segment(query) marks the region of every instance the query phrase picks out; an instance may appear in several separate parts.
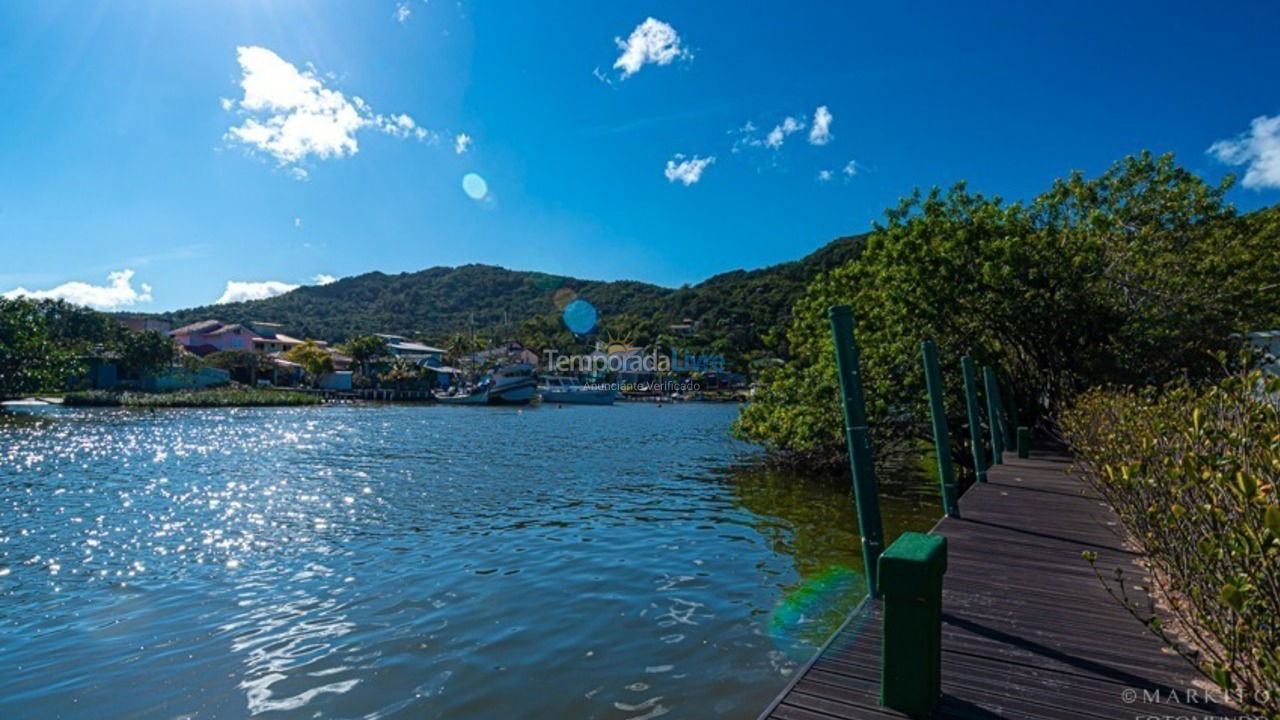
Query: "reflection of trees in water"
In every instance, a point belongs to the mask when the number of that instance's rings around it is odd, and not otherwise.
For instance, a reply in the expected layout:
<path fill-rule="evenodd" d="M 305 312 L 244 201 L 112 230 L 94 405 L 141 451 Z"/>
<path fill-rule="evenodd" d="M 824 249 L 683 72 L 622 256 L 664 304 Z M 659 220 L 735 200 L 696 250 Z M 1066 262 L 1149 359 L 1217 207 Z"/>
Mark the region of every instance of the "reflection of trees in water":
<path fill-rule="evenodd" d="M 795 578 L 778 578 L 783 597 L 770 616 L 770 633 L 785 647 L 795 644 L 811 647 L 824 641 L 865 594 L 865 581 L 856 513 L 849 479 L 829 476 L 807 477 L 788 470 L 758 467 L 738 470 L 728 480 L 737 503 L 755 516 L 754 529 L 768 541 L 774 552 L 791 558 Z M 942 514 L 936 491 L 930 494 L 930 478 L 923 463 L 910 462 L 885 474 L 881 486 L 881 509 L 886 539 L 890 542 L 905 530 L 927 531 Z"/>

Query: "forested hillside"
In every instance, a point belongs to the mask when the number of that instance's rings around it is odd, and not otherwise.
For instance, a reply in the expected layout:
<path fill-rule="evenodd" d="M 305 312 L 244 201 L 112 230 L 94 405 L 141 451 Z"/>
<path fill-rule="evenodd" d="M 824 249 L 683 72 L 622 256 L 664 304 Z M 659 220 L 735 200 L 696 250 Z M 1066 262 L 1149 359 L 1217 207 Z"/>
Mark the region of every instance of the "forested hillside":
<path fill-rule="evenodd" d="M 364 332 L 392 332 L 444 343 L 453 334 L 472 331 L 495 340 L 518 339 L 535 345 L 570 342 L 557 315 L 566 302 L 578 297 L 590 301 L 599 311 L 602 331 L 628 334 L 634 342 L 652 342 L 672 324 L 687 319 L 697 320 L 701 329 L 691 341 L 704 345 L 718 340 L 737 354 L 785 351 L 767 344 L 766 331 L 784 324 L 794 303 L 814 276 L 854 258 L 865 236 L 842 237 L 800 260 L 751 271 L 735 271 L 718 275 L 698 284 L 674 289 L 633 281 L 600 282 L 483 265 L 441 267 L 393 275 L 375 272 L 342 279 L 325 286 L 308 286 L 265 300 L 199 307 L 162 314 L 176 326 L 212 317 L 228 322 L 261 321 L 282 323 L 289 334 L 339 342 Z"/>

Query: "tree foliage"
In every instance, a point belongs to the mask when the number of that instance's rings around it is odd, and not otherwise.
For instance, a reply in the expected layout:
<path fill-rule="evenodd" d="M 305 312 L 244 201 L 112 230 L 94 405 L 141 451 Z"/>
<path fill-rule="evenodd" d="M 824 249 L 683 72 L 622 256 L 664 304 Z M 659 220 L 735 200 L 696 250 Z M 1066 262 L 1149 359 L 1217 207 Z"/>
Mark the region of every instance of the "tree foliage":
<path fill-rule="evenodd" d="M 827 308 L 838 303 L 853 305 L 873 431 L 881 444 L 929 436 L 919 342 L 932 337 L 940 344 L 953 436 L 958 436 L 963 406 L 958 357 L 969 352 L 977 363 L 999 367 L 1025 425 L 1044 420 L 1084 388 L 1111 382 L 1159 384 L 1183 376 L 1200 376 L 1213 368 L 1213 352 L 1231 346 L 1234 333 L 1280 320 L 1280 240 L 1273 210 L 1241 218 L 1223 198 L 1233 180 L 1210 186 L 1166 156 L 1143 154 L 1122 159 L 1096 179 L 1073 174 L 1030 202 L 1008 202 L 974 193 L 961 182 L 946 192 L 916 193 L 885 214 L 858 258 L 818 278 L 795 305 L 787 335 L 793 361 L 766 373 L 763 388 L 738 422 L 738 433 L 781 452 L 822 461 L 839 461 L 844 455 Z M 957 460 L 968 456 L 957 444 Z"/>
<path fill-rule="evenodd" d="M 364 334 L 352 338 L 340 347 L 341 351 L 348 355 L 361 370 L 362 375 L 369 377 L 371 373 L 371 362 L 388 354 L 387 340 L 376 335 Z"/>
<path fill-rule="evenodd" d="M 315 341 L 310 339 L 300 345 L 296 345 L 284 353 L 284 358 L 301 366 L 314 385 L 318 385 L 322 377 L 332 372 L 334 367 L 332 355 L 323 348 Z"/>
<path fill-rule="evenodd" d="M 42 391 L 63 389 L 67 380 L 86 371 L 86 359 L 95 358 L 117 363 L 121 375 L 139 377 L 171 365 L 178 356 L 178 348 L 167 335 L 150 331 L 133 333 L 111 316 L 60 300 L 0 299 L 0 398 Z"/>
<path fill-rule="evenodd" d="M 176 343 L 168 335 L 153 331 L 145 331 L 132 333 L 125 330 L 115 343 L 121 368 L 126 374 L 143 375 L 157 372 L 164 368 L 171 366 L 178 357 L 179 350 Z"/>
<path fill-rule="evenodd" d="M 20 299 L 0 298 L 0 399 L 61 387 L 67 377 L 83 369 L 74 349 L 60 342 L 55 335 L 53 322 L 49 316 L 63 309 L 61 305 Z"/>

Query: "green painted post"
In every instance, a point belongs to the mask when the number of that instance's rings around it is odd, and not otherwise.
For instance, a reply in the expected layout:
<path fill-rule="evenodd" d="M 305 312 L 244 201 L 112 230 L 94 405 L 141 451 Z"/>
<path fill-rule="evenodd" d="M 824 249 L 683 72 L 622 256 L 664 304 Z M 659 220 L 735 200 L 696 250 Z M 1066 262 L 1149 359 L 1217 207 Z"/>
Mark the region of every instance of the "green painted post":
<path fill-rule="evenodd" d="M 969 355 L 965 355 L 961 358 L 971 445 L 977 482 L 986 482 L 986 473 L 987 467 L 981 429 L 981 418 L 977 395 L 976 373 L 972 359 Z"/>
<path fill-rule="evenodd" d="M 1028 458 L 1030 449 L 1030 428 L 1025 426 L 1019 426 L 1017 429 L 1017 456 L 1020 458 Z"/>
<path fill-rule="evenodd" d="M 994 371 L 990 366 L 984 366 L 983 370 L 992 452 L 992 458 L 993 464 L 1003 464 L 1004 438 L 999 401 L 998 381 Z"/>
<path fill-rule="evenodd" d="M 1005 382 L 1008 377 L 1002 377 L 1002 373 L 997 373 L 997 396 L 1002 413 L 1002 427 L 1004 431 L 1006 448 L 1016 447 L 1015 423 L 1017 422 L 1016 403 L 1013 396 L 1005 397 L 1004 387 L 1011 389 L 1011 384 Z"/>
<path fill-rule="evenodd" d="M 920 343 L 933 430 L 944 512 L 949 516 L 959 517 L 956 484 L 943 397 L 943 387 L 936 343 L 930 340 Z"/>
<path fill-rule="evenodd" d="M 883 606 L 881 683 L 880 704 L 915 717 L 927 717 L 936 709 L 940 696 L 941 662 L 941 611 L 943 578 L 947 563 L 947 550 L 945 537 L 905 531 L 881 556 L 879 571 L 884 595 Z"/>
<path fill-rule="evenodd" d="M 857 510 L 863 557 L 869 595 L 879 598 L 878 559 L 885 548 L 877 485 L 874 470 L 865 409 L 865 402 L 861 385 L 858 351 L 854 334 L 851 307 L 839 304 L 829 309 L 846 430 L 846 440 L 850 458 L 855 502 Z"/>

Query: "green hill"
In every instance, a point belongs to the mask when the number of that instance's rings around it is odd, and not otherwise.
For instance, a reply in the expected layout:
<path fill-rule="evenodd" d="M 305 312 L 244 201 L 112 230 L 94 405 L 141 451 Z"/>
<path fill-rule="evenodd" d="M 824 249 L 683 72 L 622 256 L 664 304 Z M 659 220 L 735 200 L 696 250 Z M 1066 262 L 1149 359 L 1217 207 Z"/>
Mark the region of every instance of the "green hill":
<path fill-rule="evenodd" d="M 227 322 L 261 321 L 281 323 L 289 334 L 338 342 L 362 333 L 386 332 L 439 341 L 455 333 L 472 331 L 492 339 L 520 338 L 521 331 L 540 324 L 550 330 L 558 323 L 558 308 L 574 297 L 586 299 L 598 309 L 604 331 L 625 326 L 635 340 L 647 341 L 670 326 L 687 318 L 700 322 L 699 336 L 728 340 L 739 353 L 765 349 L 764 333 L 784 323 L 794 301 L 816 275 L 849 260 L 860 250 L 865 236 L 841 237 L 800 260 L 751 271 L 735 271 L 717 275 L 698 284 L 674 289 L 633 281 L 602 282 L 475 264 L 455 268 L 441 267 L 393 275 L 376 272 L 345 278 L 324 286 L 306 286 L 269 299 L 200 307 L 160 314 L 176 326 L 212 317 Z"/>

